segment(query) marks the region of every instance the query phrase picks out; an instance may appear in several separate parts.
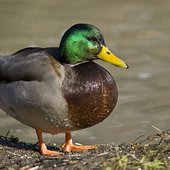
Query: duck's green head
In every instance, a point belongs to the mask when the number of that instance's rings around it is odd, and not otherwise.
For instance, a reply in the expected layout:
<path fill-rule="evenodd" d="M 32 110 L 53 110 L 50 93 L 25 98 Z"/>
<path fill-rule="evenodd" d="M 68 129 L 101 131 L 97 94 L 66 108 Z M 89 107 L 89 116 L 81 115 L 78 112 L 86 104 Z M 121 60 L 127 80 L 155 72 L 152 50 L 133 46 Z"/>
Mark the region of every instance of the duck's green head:
<path fill-rule="evenodd" d="M 128 68 L 128 65 L 113 54 L 105 45 L 104 39 L 102 34 L 100 30 L 94 26 L 93 25 L 85 24 L 77 24 L 75 25 L 74 25 L 65 32 L 61 40 L 59 48 L 59 52 L 61 57 L 65 62 L 70 64 L 74 64 L 85 61 L 90 61 L 95 59 L 99 59 L 99 58 L 105 61 L 120 67 Z"/>

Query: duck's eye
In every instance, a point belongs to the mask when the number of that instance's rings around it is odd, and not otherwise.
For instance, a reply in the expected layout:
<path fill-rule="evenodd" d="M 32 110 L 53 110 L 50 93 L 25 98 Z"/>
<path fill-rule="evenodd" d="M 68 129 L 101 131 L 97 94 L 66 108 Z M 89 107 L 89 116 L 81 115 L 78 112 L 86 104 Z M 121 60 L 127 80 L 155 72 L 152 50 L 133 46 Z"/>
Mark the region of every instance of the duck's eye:
<path fill-rule="evenodd" d="M 86 38 L 88 39 L 86 40 L 98 42 L 98 39 L 97 38 L 93 36 L 90 36 Z"/>

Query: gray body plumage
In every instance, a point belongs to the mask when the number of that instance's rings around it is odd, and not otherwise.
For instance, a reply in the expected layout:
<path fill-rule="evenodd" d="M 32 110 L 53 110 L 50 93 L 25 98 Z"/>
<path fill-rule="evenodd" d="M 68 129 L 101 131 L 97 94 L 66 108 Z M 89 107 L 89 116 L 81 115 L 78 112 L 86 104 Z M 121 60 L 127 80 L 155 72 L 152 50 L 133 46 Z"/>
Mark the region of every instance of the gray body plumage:
<path fill-rule="evenodd" d="M 0 58 L 0 108 L 8 114 L 23 123 L 34 128 L 41 128 L 43 132 L 54 133 L 52 134 L 64 132 L 70 130 L 74 130 L 74 127 L 72 127 L 71 123 L 67 118 L 68 109 L 66 100 L 64 98 L 61 90 L 62 82 L 65 76 L 65 72 L 64 67 L 51 56 L 44 51 L 40 51 L 34 52 L 25 50 L 25 51 L 18 52 L 10 56 L 5 56 Z"/>

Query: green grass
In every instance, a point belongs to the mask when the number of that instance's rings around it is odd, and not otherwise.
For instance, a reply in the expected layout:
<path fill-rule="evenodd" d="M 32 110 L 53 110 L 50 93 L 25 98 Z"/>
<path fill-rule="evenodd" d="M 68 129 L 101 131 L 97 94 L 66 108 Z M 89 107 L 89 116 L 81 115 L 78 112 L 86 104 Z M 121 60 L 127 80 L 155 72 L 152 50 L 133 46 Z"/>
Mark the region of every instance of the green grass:
<path fill-rule="evenodd" d="M 170 170 L 170 132 L 166 131 L 155 135 L 149 136 L 145 139 L 139 139 L 128 145 L 121 145 L 116 148 L 116 156 L 112 159 L 112 163 L 109 167 L 108 165 L 104 170 Z"/>

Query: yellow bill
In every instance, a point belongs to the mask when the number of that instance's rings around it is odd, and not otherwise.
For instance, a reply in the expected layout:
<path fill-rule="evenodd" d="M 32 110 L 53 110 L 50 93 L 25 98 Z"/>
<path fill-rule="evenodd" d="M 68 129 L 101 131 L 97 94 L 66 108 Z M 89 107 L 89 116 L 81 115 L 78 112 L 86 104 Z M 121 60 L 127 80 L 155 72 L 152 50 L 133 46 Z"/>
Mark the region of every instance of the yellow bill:
<path fill-rule="evenodd" d="M 130 67 L 123 61 L 113 54 L 107 47 L 103 46 L 102 45 L 102 50 L 101 51 L 98 55 L 98 59 L 99 58 L 114 65 L 128 69 L 126 68 Z"/>

